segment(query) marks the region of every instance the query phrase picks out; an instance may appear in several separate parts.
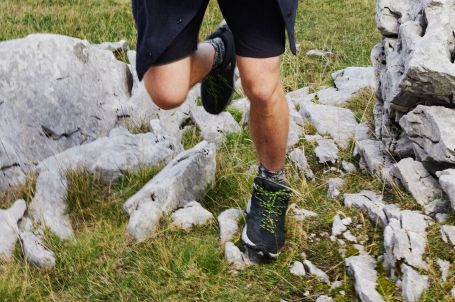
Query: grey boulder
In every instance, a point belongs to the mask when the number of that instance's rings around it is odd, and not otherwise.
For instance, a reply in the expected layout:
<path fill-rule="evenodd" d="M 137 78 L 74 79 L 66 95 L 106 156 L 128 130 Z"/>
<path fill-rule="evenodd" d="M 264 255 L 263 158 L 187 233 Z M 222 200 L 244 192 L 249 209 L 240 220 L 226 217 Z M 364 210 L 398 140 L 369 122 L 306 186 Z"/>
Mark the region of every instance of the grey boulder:
<path fill-rule="evenodd" d="M 31 263 L 36 266 L 43 269 L 51 269 L 55 267 L 56 261 L 54 253 L 45 246 L 40 237 L 31 232 L 21 232 L 20 237 L 25 258 Z"/>

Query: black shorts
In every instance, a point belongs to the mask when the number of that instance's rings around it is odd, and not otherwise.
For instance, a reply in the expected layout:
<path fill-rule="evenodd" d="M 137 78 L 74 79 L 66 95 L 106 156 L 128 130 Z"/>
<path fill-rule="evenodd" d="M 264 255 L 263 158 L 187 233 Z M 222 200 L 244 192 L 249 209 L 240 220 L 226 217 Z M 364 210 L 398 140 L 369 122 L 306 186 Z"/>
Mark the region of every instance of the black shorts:
<path fill-rule="evenodd" d="M 258 58 L 265 58 L 278 56 L 284 53 L 286 40 L 286 29 L 282 14 L 276 0 L 218 0 L 219 6 L 225 19 L 233 33 L 235 41 L 236 54 L 240 56 Z M 192 54 L 197 48 L 199 32 L 209 0 L 204 0 L 198 12 L 188 24 L 154 61 L 148 61 L 149 67 L 168 63 L 182 59 Z"/>

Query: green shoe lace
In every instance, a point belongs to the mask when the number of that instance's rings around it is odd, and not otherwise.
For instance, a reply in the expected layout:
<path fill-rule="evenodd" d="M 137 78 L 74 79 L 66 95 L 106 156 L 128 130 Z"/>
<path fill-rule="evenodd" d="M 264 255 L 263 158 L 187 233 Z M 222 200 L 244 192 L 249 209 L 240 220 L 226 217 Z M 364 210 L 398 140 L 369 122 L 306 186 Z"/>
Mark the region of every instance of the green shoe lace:
<path fill-rule="evenodd" d="M 289 192 L 285 190 L 281 190 L 274 192 L 268 191 L 258 185 L 256 187 L 257 192 L 256 197 L 260 205 L 263 209 L 262 216 L 261 228 L 266 230 L 273 234 L 275 232 L 278 220 L 277 217 L 281 214 L 283 210 L 286 210 L 286 206 L 281 204 L 286 202 L 289 197 Z M 261 198 L 263 196 L 266 198 Z"/>

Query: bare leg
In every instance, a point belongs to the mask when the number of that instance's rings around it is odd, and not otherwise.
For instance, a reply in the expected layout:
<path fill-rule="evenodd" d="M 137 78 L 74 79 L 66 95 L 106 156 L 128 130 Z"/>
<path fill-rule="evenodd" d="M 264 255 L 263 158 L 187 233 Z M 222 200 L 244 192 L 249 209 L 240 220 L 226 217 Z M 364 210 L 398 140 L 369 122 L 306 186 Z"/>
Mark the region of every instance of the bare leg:
<path fill-rule="evenodd" d="M 190 56 L 178 61 L 158 66 L 151 67 L 144 76 L 144 84 L 149 94 L 156 105 L 163 109 L 172 109 L 181 105 L 186 99 L 189 89 L 204 78 L 210 71 L 213 65 L 215 52 L 213 47 L 208 43 L 203 42 L 198 45 L 198 49 Z"/>
<path fill-rule="evenodd" d="M 275 57 L 262 59 L 242 57 L 238 56 L 237 61 L 244 90 L 251 103 L 250 116 L 250 131 L 255 145 L 258 158 L 261 163 L 270 171 L 278 171 L 284 168 L 289 126 L 289 110 L 280 78 L 280 57 Z"/>

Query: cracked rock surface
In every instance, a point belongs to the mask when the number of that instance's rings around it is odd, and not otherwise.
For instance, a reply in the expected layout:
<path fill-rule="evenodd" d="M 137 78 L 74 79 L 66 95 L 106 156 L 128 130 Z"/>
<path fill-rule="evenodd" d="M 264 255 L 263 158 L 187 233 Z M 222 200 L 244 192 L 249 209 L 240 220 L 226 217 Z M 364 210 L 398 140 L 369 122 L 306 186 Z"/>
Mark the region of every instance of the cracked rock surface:
<path fill-rule="evenodd" d="M 376 263 L 375 259 L 371 255 L 363 254 L 365 255 L 354 256 L 350 257 L 345 260 L 346 265 L 349 273 L 353 278 L 355 282 L 355 288 L 357 295 L 362 302 L 383 302 L 384 300 L 382 296 L 377 292 L 376 287 L 377 277 L 377 273 L 375 269 Z"/>
<path fill-rule="evenodd" d="M 48 158 L 40 163 L 37 168 L 39 174 L 36 185 L 36 192 L 30 205 L 30 214 L 35 221 L 41 222 L 62 239 L 66 239 L 72 236 L 73 232 L 67 211 L 66 197 L 68 185 L 65 173 L 69 170 L 85 169 L 91 173 L 99 172 L 105 181 L 113 181 L 122 176 L 125 171 L 138 169 L 144 166 L 156 166 L 170 161 L 181 150 L 181 146 L 174 138 L 158 137 L 150 133 L 133 135 L 123 128 L 114 128 L 107 137 L 100 138 L 91 143 L 69 149 L 54 156 Z"/>
<path fill-rule="evenodd" d="M 175 158 L 160 172 L 140 190 L 126 201 L 123 207 L 126 212 L 130 215 L 130 221 L 128 227 L 129 234 L 138 241 L 142 241 L 151 236 L 156 229 L 160 213 L 169 213 L 176 209 L 187 201 L 197 200 L 214 181 L 215 177 L 216 161 L 216 152 L 215 145 L 203 141 L 194 147 L 181 153 Z M 153 211 L 153 221 L 148 220 L 147 217 Z"/>
<path fill-rule="evenodd" d="M 48 157 L 72 147 L 86 143 L 108 134 L 110 130 L 118 124 L 120 119 L 129 119 L 120 112 L 131 96 L 132 84 L 132 75 L 126 63 L 117 60 L 112 52 L 93 47 L 86 41 L 61 35 L 45 34 L 33 34 L 21 39 L 0 42 L 0 102 L 1 106 L 0 115 L 0 189 L 5 189 L 24 180 L 24 174 L 33 170 L 35 164 Z"/>

